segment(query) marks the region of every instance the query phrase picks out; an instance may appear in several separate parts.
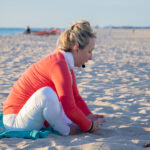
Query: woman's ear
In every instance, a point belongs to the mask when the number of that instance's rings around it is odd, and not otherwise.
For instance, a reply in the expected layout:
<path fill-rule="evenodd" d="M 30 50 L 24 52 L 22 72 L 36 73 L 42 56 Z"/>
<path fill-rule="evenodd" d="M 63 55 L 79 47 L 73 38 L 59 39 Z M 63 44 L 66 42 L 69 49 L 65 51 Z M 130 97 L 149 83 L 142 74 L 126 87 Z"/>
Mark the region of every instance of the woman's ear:
<path fill-rule="evenodd" d="M 74 45 L 73 50 L 73 52 L 78 52 L 79 47 L 77 46 L 79 45 Z"/>

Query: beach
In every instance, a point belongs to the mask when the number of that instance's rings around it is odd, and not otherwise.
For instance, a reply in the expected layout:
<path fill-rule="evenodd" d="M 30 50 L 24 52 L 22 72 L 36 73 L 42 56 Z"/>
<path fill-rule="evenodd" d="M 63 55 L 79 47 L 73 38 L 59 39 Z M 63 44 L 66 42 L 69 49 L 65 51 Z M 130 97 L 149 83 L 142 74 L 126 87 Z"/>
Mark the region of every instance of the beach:
<path fill-rule="evenodd" d="M 143 146 L 146 142 L 150 142 L 150 29 L 138 29 L 134 31 L 131 29 L 96 29 L 97 36 L 96 45 L 93 54 L 93 59 L 87 63 L 85 68 L 75 68 L 75 70 L 79 91 L 93 113 L 101 114 L 105 116 L 106 122 L 100 126 L 102 129 L 92 134 L 88 133 L 82 133 L 72 136 L 62 136 L 51 134 L 46 138 L 34 140 L 29 139 L 9 138 L 4 138 L 0 140 L 0 149 L 4 149 L 17 150 L 17 149 L 46 150 L 52 149 L 53 150 L 111 150 L 149 150 Z M 3 104 L 15 82 L 30 65 L 51 53 L 55 50 L 57 39 L 59 35 L 49 36 L 40 36 L 20 34 L 0 36 L 0 111 L 2 111 Z"/>

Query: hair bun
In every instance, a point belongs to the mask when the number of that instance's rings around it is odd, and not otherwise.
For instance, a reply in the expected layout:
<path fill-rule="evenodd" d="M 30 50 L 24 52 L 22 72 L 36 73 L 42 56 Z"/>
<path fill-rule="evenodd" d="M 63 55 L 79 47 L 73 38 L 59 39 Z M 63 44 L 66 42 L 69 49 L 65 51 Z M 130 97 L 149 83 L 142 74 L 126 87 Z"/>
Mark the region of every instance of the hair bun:
<path fill-rule="evenodd" d="M 72 23 L 71 30 L 74 30 L 75 26 L 76 27 L 80 29 L 82 29 L 86 27 L 90 27 L 90 23 L 88 21 L 84 20 L 79 20 L 79 21 L 73 24 Z"/>

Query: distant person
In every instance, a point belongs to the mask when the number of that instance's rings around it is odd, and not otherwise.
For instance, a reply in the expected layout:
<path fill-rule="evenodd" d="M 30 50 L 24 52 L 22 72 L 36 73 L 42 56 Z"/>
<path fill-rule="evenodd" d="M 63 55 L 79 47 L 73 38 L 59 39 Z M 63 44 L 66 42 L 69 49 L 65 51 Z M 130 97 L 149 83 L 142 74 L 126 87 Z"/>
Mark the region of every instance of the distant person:
<path fill-rule="evenodd" d="M 25 33 L 28 34 L 32 33 L 31 32 L 31 30 L 29 26 L 27 26 L 26 29 Z"/>
<path fill-rule="evenodd" d="M 39 130 L 45 125 L 51 125 L 51 127 L 63 135 L 67 135 L 78 134 L 79 128 L 84 132 L 89 132 L 91 133 L 100 129 L 100 124 L 105 122 L 104 116 L 92 113 L 85 102 L 80 95 L 77 88 L 76 79 L 74 71 L 74 67 L 80 67 L 89 60 L 93 59 L 92 58 L 92 53 L 95 45 L 95 41 L 96 37 L 91 27 L 89 22 L 84 20 L 80 20 L 74 24 L 67 30 L 63 32 L 58 40 L 57 47 L 57 51 L 49 55 L 37 62 L 32 65 L 26 70 L 20 78 L 14 85 L 4 104 L 3 111 L 3 122 L 6 129 L 11 130 Z"/>

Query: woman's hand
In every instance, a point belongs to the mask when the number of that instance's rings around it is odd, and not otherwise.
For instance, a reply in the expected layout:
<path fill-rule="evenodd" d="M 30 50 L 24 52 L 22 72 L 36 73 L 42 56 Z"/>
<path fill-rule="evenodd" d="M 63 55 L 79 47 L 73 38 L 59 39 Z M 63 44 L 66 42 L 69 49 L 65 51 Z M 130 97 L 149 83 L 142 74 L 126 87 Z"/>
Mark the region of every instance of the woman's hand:
<path fill-rule="evenodd" d="M 93 123 L 93 126 L 90 132 L 91 133 L 92 133 L 100 129 L 100 124 L 101 124 L 105 122 L 107 121 L 105 120 L 103 115 L 93 114 L 92 113 L 87 116 L 89 120 L 90 119 Z"/>
<path fill-rule="evenodd" d="M 92 120 L 90 121 L 95 121 L 99 119 L 103 120 L 107 121 L 104 119 L 103 118 L 105 117 L 102 115 L 94 114 L 90 113 L 92 114 L 87 115 L 88 119 Z"/>
<path fill-rule="evenodd" d="M 100 129 L 100 124 L 101 124 L 100 120 L 97 120 L 93 121 L 93 126 L 90 132 L 91 133 L 92 133 Z"/>

